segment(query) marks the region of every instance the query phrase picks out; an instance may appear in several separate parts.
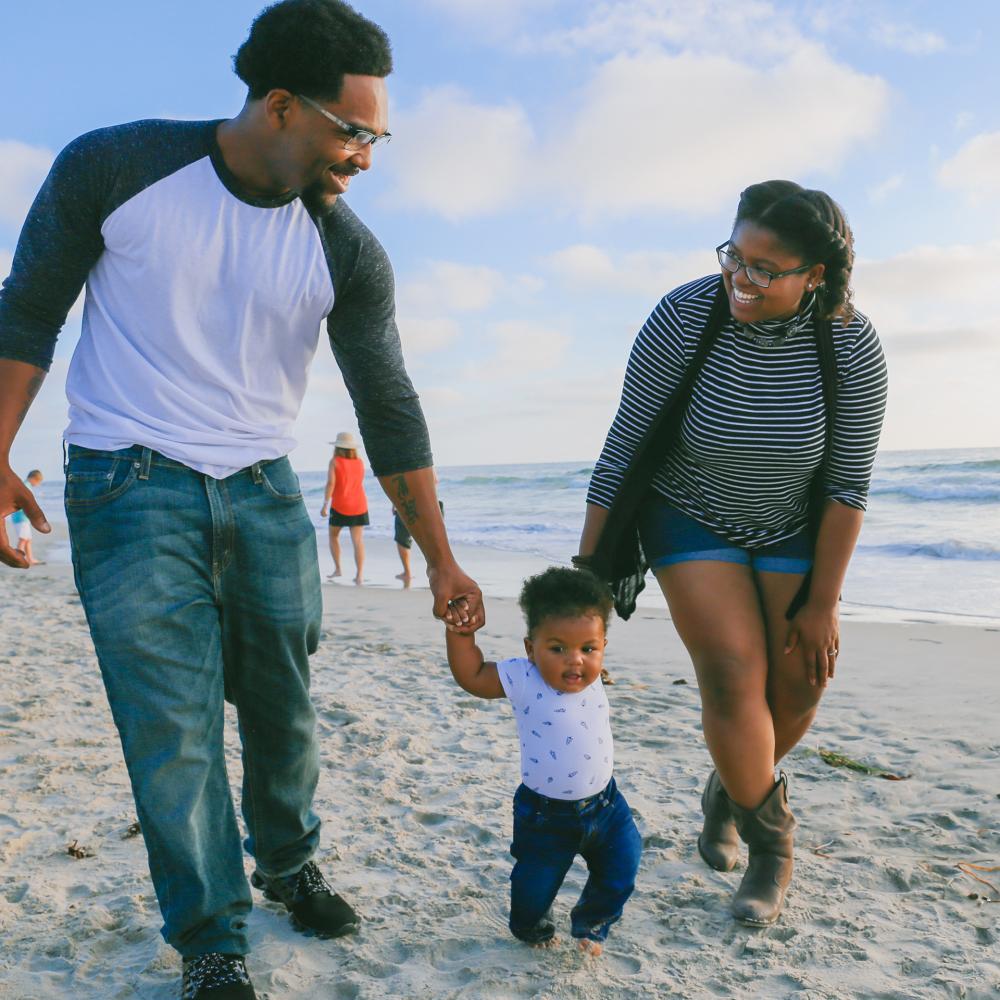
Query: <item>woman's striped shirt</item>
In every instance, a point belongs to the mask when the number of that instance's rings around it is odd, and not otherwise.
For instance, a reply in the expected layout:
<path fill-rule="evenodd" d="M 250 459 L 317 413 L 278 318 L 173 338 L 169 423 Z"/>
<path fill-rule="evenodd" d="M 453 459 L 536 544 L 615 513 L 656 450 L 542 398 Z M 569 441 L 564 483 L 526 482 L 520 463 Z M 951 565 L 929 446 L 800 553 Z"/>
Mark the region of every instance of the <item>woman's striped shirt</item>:
<path fill-rule="evenodd" d="M 823 458 L 826 418 L 811 302 L 797 318 L 745 326 L 730 318 L 723 327 L 695 383 L 677 442 L 668 450 L 651 486 L 674 506 L 735 544 L 750 547 L 772 544 L 794 535 L 806 525 L 809 484 Z M 592 476 L 587 502 L 609 508 L 641 439 L 681 379 L 706 323 L 720 281 L 717 274 L 680 286 L 662 299 L 639 333 L 629 359 L 620 406 Z M 837 403 L 825 488 L 827 498 L 864 511 L 886 400 L 888 374 L 876 330 L 865 316 L 857 312 L 849 322 L 834 321 L 832 327 L 837 373 Z"/>

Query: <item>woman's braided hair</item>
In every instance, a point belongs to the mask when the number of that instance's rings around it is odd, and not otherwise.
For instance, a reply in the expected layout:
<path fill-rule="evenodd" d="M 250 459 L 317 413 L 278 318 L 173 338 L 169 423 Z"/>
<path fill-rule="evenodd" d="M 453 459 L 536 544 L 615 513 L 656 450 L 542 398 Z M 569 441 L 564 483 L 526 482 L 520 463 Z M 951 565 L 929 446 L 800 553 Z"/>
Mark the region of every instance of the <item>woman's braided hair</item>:
<path fill-rule="evenodd" d="M 823 280 L 817 291 L 817 314 L 826 318 L 838 317 L 846 321 L 853 315 L 851 277 L 854 260 L 854 237 L 842 208 L 823 191 L 806 189 L 791 181 L 773 180 L 749 186 L 741 194 L 734 226 L 742 222 L 751 222 L 773 232 L 789 251 L 800 255 L 805 263 L 825 265 Z"/>

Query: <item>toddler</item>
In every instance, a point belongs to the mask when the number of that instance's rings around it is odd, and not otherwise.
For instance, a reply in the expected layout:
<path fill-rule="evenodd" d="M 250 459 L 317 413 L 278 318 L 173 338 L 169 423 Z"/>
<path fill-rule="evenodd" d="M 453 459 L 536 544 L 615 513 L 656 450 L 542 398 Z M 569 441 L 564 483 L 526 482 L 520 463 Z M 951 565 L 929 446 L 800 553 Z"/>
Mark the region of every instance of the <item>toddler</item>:
<path fill-rule="evenodd" d="M 555 567 L 525 581 L 519 602 L 526 619 L 525 657 L 487 662 L 472 636 L 447 631 L 448 661 L 456 682 L 466 691 L 481 698 L 509 698 L 517 724 L 520 742 L 522 783 L 514 793 L 510 930 L 519 939 L 533 945 L 549 945 L 555 941 L 551 906 L 577 853 L 583 857 L 590 875 L 571 916 L 571 932 L 582 950 L 597 955 L 633 890 L 642 844 L 630 810 L 613 777 L 613 750 L 608 701 L 601 679 L 608 617 L 613 603 L 608 588 L 588 571 Z"/>

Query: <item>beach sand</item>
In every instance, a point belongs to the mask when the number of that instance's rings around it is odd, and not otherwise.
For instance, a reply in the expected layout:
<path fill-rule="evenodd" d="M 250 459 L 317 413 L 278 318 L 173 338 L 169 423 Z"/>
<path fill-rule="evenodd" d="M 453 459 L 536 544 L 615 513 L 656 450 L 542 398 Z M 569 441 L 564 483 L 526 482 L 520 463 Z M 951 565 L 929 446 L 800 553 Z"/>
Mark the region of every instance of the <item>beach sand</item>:
<path fill-rule="evenodd" d="M 698 692 L 685 654 L 663 610 L 641 608 L 631 622 L 612 624 L 606 662 L 617 682 L 611 690 L 618 779 L 633 808 L 646 845 L 637 890 L 601 959 L 582 959 L 568 938 L 568 912 L 583 882 L 582 868 L 575 866 L 555 906 L 564 944 L 553 950 L 532 950 L 511 939 L 506 928 L 511 796 L 519 774 L 515 727 L 505 703 L 474 700 L 455 687 L 445 664 L 442 627 L 431 619 L 428 591 L 325 585 L 324 638 L 312 664 L 322 761 L 316 808 L 324 821 L 320 867 L 365 918 L 358 935 L 327 943 L 295 934 L 281 908 L 260 899 L 250 919 L 250 970 L 261 998 L 607 998 L 612 997 L 983 998 L 1000 996 L 1000 904 L 982 900 L 1000 894 L 960 871 L 959 863 L 1000 866 L 1000 629 L 914 621 L 895 625 L 844 621 L 840 668 L 813 730 L 787 760 L 791 801 L 799 819 L 795 877 L 781 921 L 772 929 L 752 930 L 733 924 L 727 904 L 742 872 L 715 874 L 696 855 L 700 790 L 710 765 L 700 735 Z M 163 943 L 141 835 L 128 835 L 135 818 L 128 783 L 82 612 L 68 566 L 45 566 L 22 572 L 0 569 L 0 998 L 175 998 L 179 993 L 180 958 Z M 479 642 L 489 657 L 518 655 L 523 628 L 514 601 L 494 598 Z M 892 782 L 825 764 L 816 748 L 832 749 L 910 778 Z M 227 707 L 230 774 L 236 794 L 240 773 L 234 714 Z M 393 551 L 387 541 L 380 551 L 387 575 Z M 75 858 L 66 849 L 73 843 L 90 856 Z M 978 872 L 1000 888 L 1000 873 Z"/>

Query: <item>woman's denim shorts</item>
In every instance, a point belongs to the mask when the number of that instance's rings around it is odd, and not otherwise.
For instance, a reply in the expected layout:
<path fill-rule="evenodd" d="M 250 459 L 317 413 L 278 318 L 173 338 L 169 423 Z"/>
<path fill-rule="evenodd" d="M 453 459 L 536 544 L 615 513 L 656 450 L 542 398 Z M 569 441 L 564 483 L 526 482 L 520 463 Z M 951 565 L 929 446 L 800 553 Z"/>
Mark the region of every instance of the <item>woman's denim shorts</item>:
<path fill-rule="evenodd" d="M 652 493 L 640 507 L 638 523 L 640 538 L 647 561 L 653 570 L 678 563 L 692 561 L 713 561 L 737 563 L 763 572 L 805 574 L 812 566 L 812 544 L 806 530 L 774 544 L 749 549 L 732 543 L 669 504 L 665 499 Z"/>

